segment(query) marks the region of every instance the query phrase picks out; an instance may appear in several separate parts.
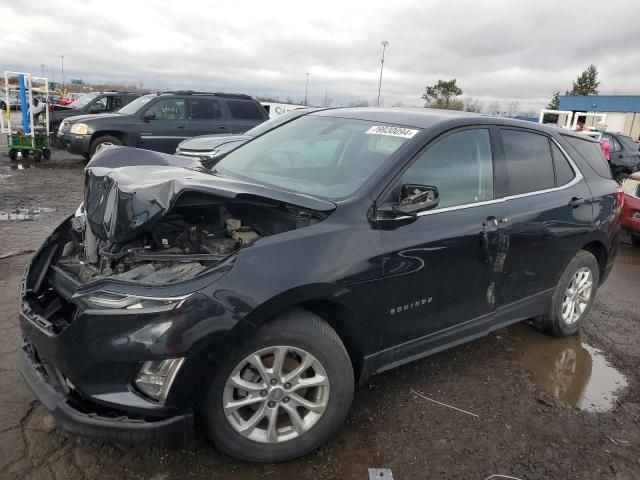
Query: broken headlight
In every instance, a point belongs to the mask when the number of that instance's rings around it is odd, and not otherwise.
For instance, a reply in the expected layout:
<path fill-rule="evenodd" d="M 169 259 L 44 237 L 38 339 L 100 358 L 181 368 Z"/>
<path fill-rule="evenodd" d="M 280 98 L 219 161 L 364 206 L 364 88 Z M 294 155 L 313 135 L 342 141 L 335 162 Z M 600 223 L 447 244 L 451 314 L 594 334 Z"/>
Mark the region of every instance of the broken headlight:
<path fill-rule="evenodd" d="M 179 358 L 151 361 L 145 361 L 141 366 L 137 374 L 134 379 L 134 385 L 140 392 L 156 401 L 164 402 L 166 399 L 172 384 L 178 372 L 184 361 L 184 357 Z"/>
<path fill-rule="evenodd" d="M 128 310 L 141 309 L 171 310 L 180 306 L 192 294 L 174 297 L 151 297 L 109 292 L 98 292 L 84 295 L 76 298 L 88 308 L 95 309 L 124 309 Z"/>

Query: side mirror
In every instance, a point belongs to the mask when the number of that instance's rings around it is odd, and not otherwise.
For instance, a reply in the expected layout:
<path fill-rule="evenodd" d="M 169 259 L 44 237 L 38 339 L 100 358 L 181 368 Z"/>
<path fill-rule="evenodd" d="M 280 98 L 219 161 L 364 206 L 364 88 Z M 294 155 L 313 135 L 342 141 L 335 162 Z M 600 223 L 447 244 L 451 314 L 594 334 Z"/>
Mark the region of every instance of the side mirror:
<path fill-rule="evenodd" d="M 439 192 L 436 186 L 425 185 L 405 184 L 401 186 L 400 203 L 392 207 L 393 212 L 414 217 L 417 213 L 435 208 L 439 203 Z"/>
<path fill-rule="evenodd" d="M 146 121 L 148 121 L 155 118 L 155 113 L 149 110 L 148 110 L 143 113 L 143 119 Z"/>

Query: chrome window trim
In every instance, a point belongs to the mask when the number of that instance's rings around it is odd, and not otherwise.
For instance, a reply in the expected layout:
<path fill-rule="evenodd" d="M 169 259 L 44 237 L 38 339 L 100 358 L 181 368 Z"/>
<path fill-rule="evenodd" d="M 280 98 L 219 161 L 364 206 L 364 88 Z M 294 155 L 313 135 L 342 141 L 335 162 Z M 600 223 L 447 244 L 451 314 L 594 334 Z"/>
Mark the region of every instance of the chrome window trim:
<path fill-rule="evenodd" d="M 566 158 L 574 172 L 574 177 L 571 181 L 564 185 L 547 189 L 504 197 L 497 199 L 454 206 L 420 212 L 415 215 L 418 217 L 477 207 L 506 202 L 511 200 L 540 195 L 563 190 L 574 186 L 584 179 L 582 173 L 566 150 L 552 137 L 547 137 L 558 147 Z M 404 216 L 395 218 L 398 220 L 408 219 L 412 216 Z"/>

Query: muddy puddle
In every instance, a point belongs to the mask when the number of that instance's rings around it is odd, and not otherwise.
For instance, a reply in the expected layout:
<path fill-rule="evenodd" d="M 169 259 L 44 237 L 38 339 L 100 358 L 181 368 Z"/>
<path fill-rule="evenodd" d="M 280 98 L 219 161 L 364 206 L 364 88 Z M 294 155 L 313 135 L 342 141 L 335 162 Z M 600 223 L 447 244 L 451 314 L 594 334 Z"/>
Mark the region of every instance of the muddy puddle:
<path fill-rule="evenodd" d="M 580 341 L 579 337 L 554 338 L 543 334 L 524 324 L 517 324 L 508 329 L 510 336 L 515 340 L 513 345 L 515 353 L 521 356 L 525 368 L 535 383 L 544 391 L 582 410 L 596 412 L 604 412 L 612 409 L 618 397 L 628 384 L 626 378 L 607 361 L 603 352 Z"/>

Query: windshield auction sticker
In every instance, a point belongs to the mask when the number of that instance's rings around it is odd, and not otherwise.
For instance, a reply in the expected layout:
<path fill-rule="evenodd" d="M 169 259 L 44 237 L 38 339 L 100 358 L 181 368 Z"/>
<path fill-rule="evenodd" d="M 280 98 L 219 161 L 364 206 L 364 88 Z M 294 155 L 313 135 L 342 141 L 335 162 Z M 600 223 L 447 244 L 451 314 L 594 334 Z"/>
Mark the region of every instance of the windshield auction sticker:
<path fill-rule="evenodd" d="M 406 138 L 413 138 L 419 130 L 400 127 L 384 126 L 373 126 L 364 133 L 368 134 L 381 135 L 385 135 Z"/>

